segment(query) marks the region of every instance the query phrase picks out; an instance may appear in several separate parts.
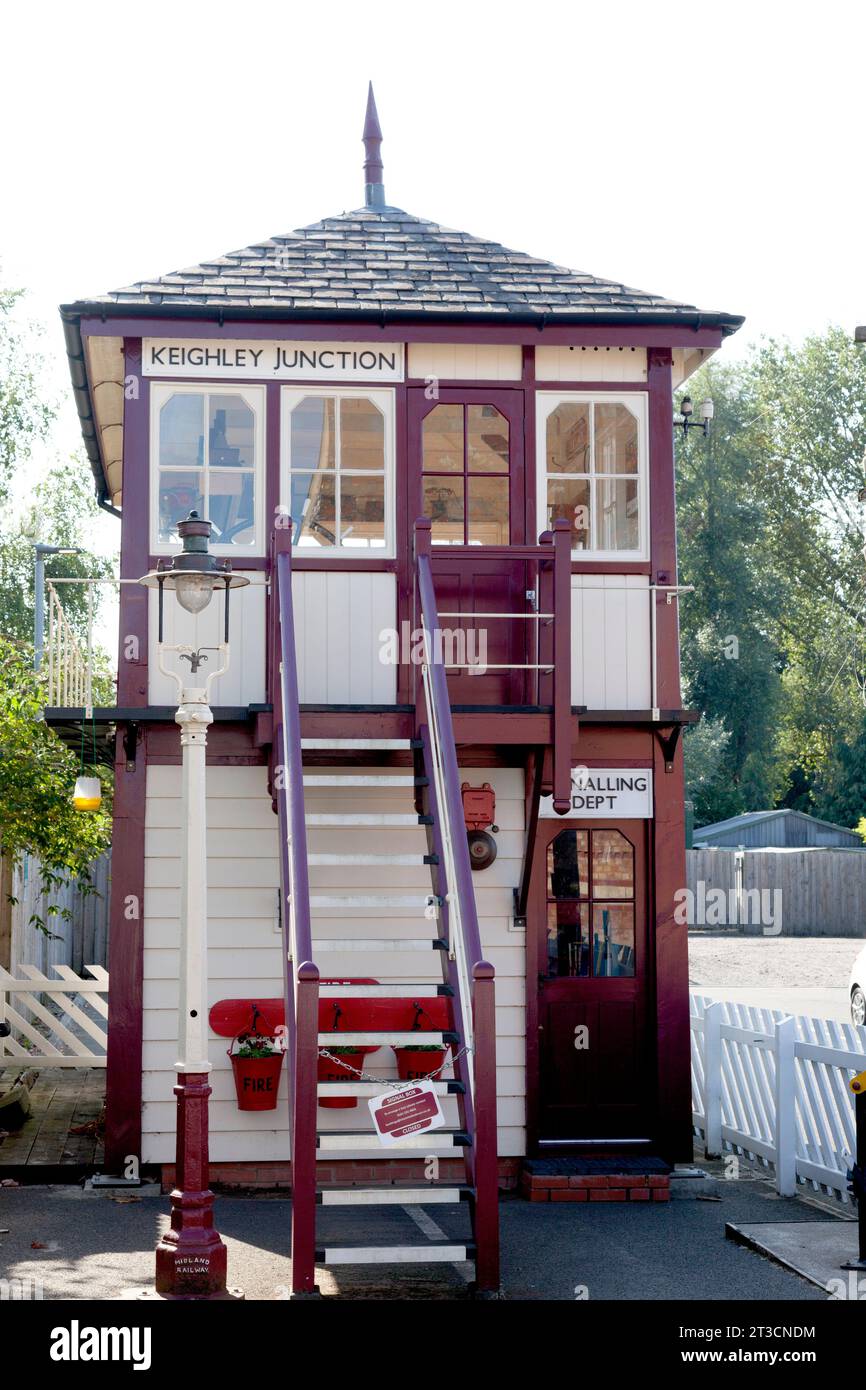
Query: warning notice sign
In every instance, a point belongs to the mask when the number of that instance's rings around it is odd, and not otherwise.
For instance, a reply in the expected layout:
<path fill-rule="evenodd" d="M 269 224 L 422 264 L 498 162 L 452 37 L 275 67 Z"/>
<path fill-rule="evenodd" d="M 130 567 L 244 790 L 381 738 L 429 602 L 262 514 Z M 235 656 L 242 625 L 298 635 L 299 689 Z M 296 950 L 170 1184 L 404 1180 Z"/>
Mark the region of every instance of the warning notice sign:
<path fill-rule="evenodd" d="M 444 1124 L 444 1118 L 433 1083 L 426 1080 L 411 1083 L 401 1090 L 393 1090 L 369 1100 L 368 1104 L 378 1138 L 383 1145 L 395 1145 L 412 1135 L 440 1127 Z"/>

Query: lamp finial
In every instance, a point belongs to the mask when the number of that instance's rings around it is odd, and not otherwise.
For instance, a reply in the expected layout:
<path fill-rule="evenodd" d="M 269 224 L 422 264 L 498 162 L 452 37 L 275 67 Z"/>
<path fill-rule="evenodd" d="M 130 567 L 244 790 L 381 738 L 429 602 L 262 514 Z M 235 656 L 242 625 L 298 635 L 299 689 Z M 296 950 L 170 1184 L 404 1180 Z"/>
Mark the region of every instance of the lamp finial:
<path fill-rule="evenodd" d="M 364 171 L 365 179 L 365 207 L 380 208 L 386 205 L 383 178 L 383 166 L 380 150 L 383 137 L 377 111 L 372 83 L 369 83 L 364 129 L 362 138 L 365 149 Z"/>

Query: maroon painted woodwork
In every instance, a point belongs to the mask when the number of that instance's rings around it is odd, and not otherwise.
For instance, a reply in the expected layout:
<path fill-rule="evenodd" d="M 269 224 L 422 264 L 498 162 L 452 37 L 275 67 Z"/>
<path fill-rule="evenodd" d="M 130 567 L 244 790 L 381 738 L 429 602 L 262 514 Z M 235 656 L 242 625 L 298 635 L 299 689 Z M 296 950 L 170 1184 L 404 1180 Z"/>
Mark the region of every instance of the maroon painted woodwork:
<path fill-rule="evenodd" d="M 100 317 L 83 316 L 80 321 L 81 336 L 173 337 L 211 339 L 358 341 L 441 343 L 474 343 L 617 347 L 718 348 L 726 336 L 720 327 L 698 327 L 682 321 L 668 324 L 625 323 L 541 323 L 541 315 L 526 323 L 502 322 L 473 322 L 462 314 L 451 320 L 437 318 L 435 324 L 413 316 L 402 318 L 377 309 L 368 319 L 361 315 L 346 316 L 343 320 L 290 318 L 261 309 L 253 311 L 224 310 L 221 322 L 219 309 L 211 316 L 182 315 L 175 308 L 170 317 L 134 312 L 130 306 L 104 306 Z"/>
<path fill-rule="evenodd" d="M 475 1153 L 474 1174 L 475 1196 L 476 1280 L 478 1289 L 483 1292 L 496 1292 L 499 1287 L 499 1247 L 496 1082 L 496 1027 L 494 967 L 482 959 L 473 966 L 472 1010 L 473 1014 L 475 1102 Z"/>
<path fill-rule="evenodd" d="M 142 1037 L 143 987 L 144 869 L 147 734 L 139 730 L 135 762 L 129 767 L 124 741 L 127 728 L 119 726 L 116 740 L 109 937 L 109 968 L 110 980 L 106 1075 L 106 1121 L 105 1160 L 107 1173 L 122 1174 L 130 1157 L 141 1160 Z"/>
<path fill-rule="evenodd" d="M 553 698 L 553 805 L 557 814 L 566 814 L 571 808 L 571 538 L 569 522 L 559 518 L 553 526 L 554 574 L 553 579 L 554 647 Z"/>
<path fill-rule="evenodd" d="M 176 1183 L 171 1195 L 171 1224 L 156 1247 L 156 1292 L 164 1297 L 182 1299 L 201 1299 L 226 1297 L 227 1250 L 213 1224 L 213 1194 L 208 1187 L 208 1100 L 211 1090 L 206 1073 L 180 1073 L 174 1091 L 177 1098 Z"/>
<path fill-rule="evenodd" d="M 419 1021 L 419 1031 L 451 1029 L 449 1002 L 446 995 L 417 1001 L 423 1010 L 423 1018 L 419 1020 L 412 999 L 396 997 L 320 998 L 318 1008 L 318 1026 L 321 1031 L 360 1031 L 366 1029 L 409 1031 Z M 210 1028 L 219 1036 L 235 1037 L 251 1027 L 253 1006 L 260 1011 L 259 1032 L 272 1035 L 285 1024 L 285 1000 L 276 998 L 256 999 L 221 999 L 210 1008 L 209 1015 Z M 371 979 L 357 979 L 338 981 L 321 980 L 319 984 L 340 983 L 348 984 L 377 983 Z M 335 1018 L 335 1005 L 340 1011 Z M 365 1051 L 377 1050 L 364 1047 Z"/>

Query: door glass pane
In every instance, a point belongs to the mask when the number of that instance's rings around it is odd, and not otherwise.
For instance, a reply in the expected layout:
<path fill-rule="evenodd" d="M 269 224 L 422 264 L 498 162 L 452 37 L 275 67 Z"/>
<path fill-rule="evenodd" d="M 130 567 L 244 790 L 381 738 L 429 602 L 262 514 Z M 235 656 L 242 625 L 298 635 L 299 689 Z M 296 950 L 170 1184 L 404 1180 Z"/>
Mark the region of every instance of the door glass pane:
<path fill-rule="evenodd" d="M 509 540 L 509 481 L 507 477 L 472 477 L 467 480 L 469 503 L 468 542 L 472 544 L 491 545 L 507 545 Z"/>
<path fill-rule="evenodd" d="M 340 468 L 344 470 L 374 470 L 384 473 L 385 455 L 384 416 L 371 400 L 347 398 L 341 401 Z"/>
<path fill-rule="evenodd" d="M 547 897 L 561 899 L 588 897 L 588 832 L 584 830 L 564 830 L 549 844 L 547 852 Z"/>
<path fill-rule="evenodd" d="M 320 472 L 309 474 L 293 473 L 291 477 L 291 515 L 295 523 L 294 544 L 306 547 L 334 546 L 336 526 L 335 475 Z"/>
<path fill-rule="evenodd" d="M 593 937 L 592 949 L 593 955 L 593 975 L 597 977 L 633 977 L 635 973 L 634 930 L 634 908 L 631 904 L 605 906 L 594 904 L 592 911 Z"/>
<path fill-rule="evenodd" d="M 590 543 L 590 481 L 583 479 L 558 479 L 548 481 L 547 527 L 552 527 L 554 521 L 561 518 L 568 520 L 572 530 L 571 541 L 572 550 L 588 550 Z"/>
<path fill-rule="evenodd" d="M 469 472 L 507 473 L 509 466 L 509 425 L 507 420 L 496 407 L 485 405 L 470 405 L 467 409 L 467 464 Z"/>
<path fill-rule="evenodd" d="M 589 949 L 586 917 L 588 905 L 573 901 L 556 901 L 548 903 L 547 926 L 547 976 L 552 977 L 585 977 L 589 975 Z"/>
<path fill-rule="evenodd" d="M 567 402 L 559 405 L 547 419 L 547 472 L 552 473 L 588 473 L 590 469 L 590 445 L 589 404 L 585 402 Z"/>
<path fill-rule="evenodd" d="M 425 472 L 435 472 L 462 473 L 464 468 L 463 406 L 459 404 L 439 404 L 424 417 L 422 425 L 422 465 Z"/>
<path fill-rule="evenodd" d="M 349 548 L 366 549 L 382 548 L 385 544 L 384 476 L 356 476 L 342 474 L 341 478 L 340 511 L 341 544 Z"/>
<path fill-rule="evenodd" d="M 290 437 L 290 463 L 292 469 L 333 469 L 335 465 L 335 402 L 333 398 L 309 396 L 303 399 L 292 411 Z"/>
<path fill-rule="evenodd" d="M 638 474 L 638 430 L 637 419 L 623 404 L 608 404 L 595 405 L 595 447 L 594 472 L 605 474 Z"/>
<path fill-rule="evenodd" d="M 639 549 L 639 517 L 638 484 L 636 479 L 615 480 L 611 479 L 599 479 L 596 483 L 596 544 L 598 549 L 614 551 Z"/>
<path fill-rule="evenodd" d="M 432 521 L 432 543 L 437 544 L 464 544 L 464 478 L 447 479 L 442 477 L 428 477 L 423 480 L 423 496 L 422 505 L 423 513 Z"/>
<path fill-rule="evenodd" d="M 594 830 L 592 834 L 592 899 L 630 899 L 634 897 L 634 848 L 619 830 Z"/>
<path fill-rule="evenodd" d="M 191 510 L 195 510 L 203 517 L 205 509 L 202 487 L 202 471 L 159 470 L 159 541 L 178 541 L 177 524 L 186 518 Z"/>
<path fill-rule="evenodd" d="M 209 443 L 208 462 L 210 467 L 240 467 L 252 469 L 254 465 L 254 430 L 255 424 L 253 411 L 240 395 L 216 394 L 209 397 Z"/>
<path fill-rule="evenodd" d="M 160 409 L 159 424 L 159 461 L 161 466 L 196 468 L 204 465 L 204 440 L 203 436 L 204 398 L 202 394 L 179 392 L 170 397 Z"/>

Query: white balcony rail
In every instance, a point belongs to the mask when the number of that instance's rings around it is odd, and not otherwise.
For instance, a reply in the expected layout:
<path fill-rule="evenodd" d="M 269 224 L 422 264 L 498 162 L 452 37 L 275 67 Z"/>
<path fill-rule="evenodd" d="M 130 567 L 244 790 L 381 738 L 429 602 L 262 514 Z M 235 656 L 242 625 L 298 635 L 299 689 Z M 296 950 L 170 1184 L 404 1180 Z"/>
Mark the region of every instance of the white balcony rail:
<path fill-rule="evenodd" d="M 117 588 L 122 584 L 138 582 L 134 580 L 107 578 L 57 577 L 46 579 L 47 623 L 42 661 L 46 676 L 46 708 L 83 708 L 87 718 L 92 713 L 93 701 L 95 588 L 104 585 Z M 60 586 L 85 585 L 87 597 L 87 622 L 83 638 L 68 620 L 62 603 Z"/>
<path fill-rule="evenodd" d="M 848 1087 L 851 1077 L 866 1068 L 866 1028 L 725 1001 L 716 1002 L 695 994 L 690 996 L 693 1124 L 696 1132 L 704 1141 L 708 1158 L 738 1152 L 773 1169 L 779 1195 L 793 1196 L 800 1182 L 848 1201 L 847 1176 L 856 1152 L 854 1098 Z"/>

